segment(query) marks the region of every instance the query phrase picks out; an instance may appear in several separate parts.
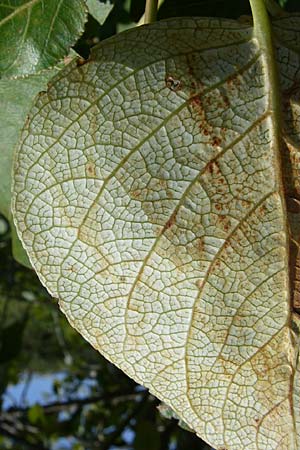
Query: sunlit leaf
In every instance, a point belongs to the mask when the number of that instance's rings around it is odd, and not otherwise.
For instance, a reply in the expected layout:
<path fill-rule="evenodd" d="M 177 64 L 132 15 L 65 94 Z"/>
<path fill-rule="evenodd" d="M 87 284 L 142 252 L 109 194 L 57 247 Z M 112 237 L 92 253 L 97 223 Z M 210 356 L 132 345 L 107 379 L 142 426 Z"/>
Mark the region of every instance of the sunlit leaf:
<path fill-rule="evenodd" d="M 190 427 L 215 448 L 235 450 L 296 450 L 299 446 L 296 427 L 299 422 L 299 375 L 295 376 L 298 341 L 297 315 L 292 312 L 292 301 L 299 291 L 298 255 L 299 191 L 300 72 L 299 67 L 300 17 L 279 19 L 274 26 L 282 93 L 276 91 L 274 65 L 248 25 L 229 20 L 197 19 L 176 19 L 129 31 L 99 45 L 88 62 L 82 66 L 70 65 L 36 102 L 24 129 L 15 167 L 14 210 L 18 231 L 41 281 L 54 296 L 60 298 L 60 305 L 72 325 L 107 358 L 165 402 Z M 284 124 L 274 106 L 282 99 Z"/>
<path fill-rule="evenodd" d="M 100 0 L 87 0 L 87 3 L 89 14 L 93 16 L 95 20 L 97 20 L 98 21 L 100 25 L 102 25 L 111 11 L 113 7 L 113 5 L 111 2 L 107 1 L 100 2 Z"/>
<path fill-rule="evenodd" d="M 86 6 L 84 0 L 2 0 L 0 6 L 0 52 L 1 56 L 0 63 L 0 77 L 10 77 L 31 74 L 54 65 L 69 53 L 70 48 L 75 43 L 82 32 L 86 17 Z"/>

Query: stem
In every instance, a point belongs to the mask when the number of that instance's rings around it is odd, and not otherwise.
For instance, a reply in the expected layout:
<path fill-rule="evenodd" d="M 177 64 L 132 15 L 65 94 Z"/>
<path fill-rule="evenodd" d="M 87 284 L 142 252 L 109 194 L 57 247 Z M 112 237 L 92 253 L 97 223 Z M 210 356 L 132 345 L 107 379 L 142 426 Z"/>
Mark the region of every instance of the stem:
<path fill-rule="evenodd" d="M 284 260 L 285 270 L 287 274 L 291 273 L 289 268 L 291 258 L 289 237 L 290 233 L 286 203 L 283 170 L 287 168 L 284 165 L 284 159 L 281 154 L 282 142 L 281 132 L 282 128 L 280 86 L 278 72 L 273 45 L 271 25 L 269 19 L 263 0 L 250 0 L 254 24 L 254 35 L 257 40 L 262 53 L 264 64 L 264 74 L 266 90 L 268 95 L 270 118 L 270 132 L 272 139 L 272 146 L 274 150 L 274 170 L 277 175 L 276 184 L 277 191 L 280 195 L 283 220 L 283 226 L 285 237 L 285 246 L 286 250 Z M 287 278 L 287 299 L 291 312 L 292 308 L 291 283 Z M 290 396 L 290 415 L 294 418 L 293 411 L 294 407 L 292 394 Z M 292 329 L 292 313 L 287 315 L 287 326 Z M 290 386 L 292 386 L 295 373 L 294 368 L 290 380 Z M 297 429 L 294 422 L 294 430 Z M 294 443 L 296 438 L 294 436 Z"/>
<path fill-rule="evenodd" d="M 140 402 L 142 397 L 142 393 L 129 393 L 129 394 L 117 396 L 108 395 L 104 395 L 94 396 L 77 399 L 71 399 L 64 401 L 57 401 L 46 404 L 40 404 L 46 414 L 54 413 L 61 410 L 66 409 L 71 406 L 79 407 L 90 404 L 95 404 L 99 402 L 103 402 L 107 401 L 113 406 L 123 402 L 133 401 Z M 13 415 L 19 417 L 23 414 L 26 414 L 30 408 L 28 405 L 24 407 L 11 407 L 5 412 L 6 416 L 11 416 Z M 0 422 L 3 415 L 4 414 L 0 414 Z"/>
<path fill-rule="evenodd" d="M 266 89 L 269 94 L 269 109 L 272 115 L 276 144 L 279 144 L 280 137 L 281 114 L 280 89 L 277 66 L 275 58 L 274 51 L 271 26 L 267 11 L 263 0 L 250 0 L 250 3 L 252 11 L 254 26 L 254 35 L 256 38 L 264 58 L 264 68 Z M 279 152 L 279 145 L 278 146 L 278 154 Z"/>
<path fill-rule="evenodd" d="M 146 24 L 148 23 L 152 23 L 156 21 L 157 9 L 158 4 L 158 0 L 146 0 L 145 17 L 144 23 Z"/>

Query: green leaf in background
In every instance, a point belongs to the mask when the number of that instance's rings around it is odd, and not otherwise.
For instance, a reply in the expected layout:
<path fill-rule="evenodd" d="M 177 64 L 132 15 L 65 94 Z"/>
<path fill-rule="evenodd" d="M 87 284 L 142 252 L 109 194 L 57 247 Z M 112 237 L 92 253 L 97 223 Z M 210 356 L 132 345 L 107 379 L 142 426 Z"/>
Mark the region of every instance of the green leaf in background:
<path fill-rule="evenodd" d="M 43 408 L 38 404 L 34 404 L 34 405 L 30 407 L 27 414 L 28 414 L 28 418 L 31 424 L 32 423 L 34 425 L 40 422 L 41 423 L 45 423 L 46 421 L 46 419 Z"/>
<path fill-rule="evenodd" d="M 61 59 L 67 55 L 83 31 L 86 15 L 86 6 L 84 0 L 3 0 L 0 5 L 0 77 L 7 78 L 35 73 L 43 69 L 56 65 Z"/>
<path fill-rule="evenodd" d="M 108 1 L 104 2 L 99 0 L 87 0 L 87 5 L 90 16 L 91 14 L 94 18 L 94 19 L 98 21 L 100 25 L 102 25 L 113 8 L 114 5 Z"/>
<path fill-rule="evenodd" d="M 21 243 L 18 238 L 15 231 L 14 225 L 11 219 L 10 207 L 11 199 L 11 180 L 12 164 L 15 145 L 18 141 L 19 135 L 31 106 L 38 93 L 47 89 L 47 83 L 65 64 L 63 63 L 54 68 L 46 70 L 38 74 L 17 79 L 5 80 L 0 80 L 0 96 L 1 100 L 0 115 L 0 136 L 1 134 L 0 147 L 1 160 L 0 169 L 0 213 L 4 215 L 10 222 L 12 231 L 13 247 L 13 253 L 16 260 L 27 267 L 31 267 L 30 263 Z M 71 58 L 66 58 L 67 63 Z"/>
<path fill-rule="evenodd" d="M 298 370 L 299 336 L 298 318 L 291 303 L 299 290 L 296 274 L 292 271 L 294 252 L 289 249 L 291 241 L 299 251 L 298 229 L 300 196 L 299 175 L 300 15 L 276 20 L 274 26 L 280 82 L 279 86 L 267 31 L 231 20 L 186 18 L 164 21 L 120 34 L 98 46 L 87 63 L 79 67 L 72 63 L 56 79 L 48 90 L 38 98 L 23 131 L 15 167 L 14 190 L 14 213 L 19 235 L 42 282 L 53 296 L 60 299 L 60 307 L 74 327 L 109 360 L 171 407 L 173 411 L 214 448 L 236 450 L 299 450 L 299 374 Z"/>

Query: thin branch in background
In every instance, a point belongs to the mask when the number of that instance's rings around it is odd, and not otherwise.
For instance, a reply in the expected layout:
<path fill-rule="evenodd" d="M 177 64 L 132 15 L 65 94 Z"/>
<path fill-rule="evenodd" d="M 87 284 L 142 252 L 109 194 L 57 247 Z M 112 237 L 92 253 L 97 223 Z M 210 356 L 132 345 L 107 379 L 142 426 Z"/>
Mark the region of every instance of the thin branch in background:
<path fill-rule="evenodd" d="M 101 450 L 109 450 L 112 445 L 114 444 L 116 439 L 121 435 L 124 430 L 129 424 L 131 420 L 132 419 L 141 411 L 144 406 L 145 401 L 149 394 L 147 390 L 142 396 L 141 399 L 135 406 L 129 414 L 125 416 L 123 420 L 120 421 L 120 422 L 114 431 L 108 435 L 108 437 L 102 442 L 101 443 Z"/>
<path fill-rule="evenodd" d="M 48 448 L 44 447 L 43 443 L 39 439 L 37 440 L 39 434 L 39 430 L 34 427 L 30 426 L 26 427 L 21 423 L 17 420 L 9 416 L 5 416 L 0 419 L 0 435 L 5 436 L 11 439 L 15 443 L 21 444 L 23 449 L 27 448 L 31 450 L 49 450 Z M 28 439 L 26 439 L 26 432 L 28 435 Z"/>
<path fill-rule="evenodd" d="M 26 375 L 26 381 L 24 382 L 24 386 L 20 396 L 19 405 L 26 405 L 27 402 L 26 399 L 29 388 L 33 378 L 33 374 L 30 370 Z"/>
<path fill-rule="evenodd" d="M 146 24 L 145 19 L 145 12 L 139 20 L 137 24 L 137 26 L 140 26 Z M 162 4 L 163 4 L 164 0 L 158 0 L 157 11 L 158 11 Z"/>
<path fill-rule="evenodd" d="M 146 24 L 155 22 L 156 20 L 158 5 L 158 0 L 146 0 L 145 16 L 144 23 Z"/>
<path fill-rule="evenodd" d="M 72 356 L 68 350 L 64 336 L 59 322 L 57 310 L 52 309 L 51 312 L 54 325 L 54 329 L 57 340 L 60 347 L 62 351 L 64 356 L 64 360 L 66 365 L 69 366 L 71 365 L 73 361 L 73 357 Z"/>
<path fill-rule="evenodd" d="M 110 401 L 111 405 L 116 405 L 123 402 L 132 401 L 140 402 L 144 397 L 144 393 L 133 393 L 135 394 L 122 395 L 114 397 L 110 395 L 104 395 L 94 396 L 78 399 L 72 399 L 65 401 L 58 401 L 49 403 L 44 405 L 40 405 L 46 413 L 51 413 L 59 411 L 67 407 L 72 406 L 81 406 L 100 402 L 101 401 Z M 18 416 L 22 414 L 27 413 L 30 407 L 26 406 L 27 407 L 12 407 L 7 410 L 5 414 L 12 414 Z M 1 421 L 1 414 L 0 419 Z"/>

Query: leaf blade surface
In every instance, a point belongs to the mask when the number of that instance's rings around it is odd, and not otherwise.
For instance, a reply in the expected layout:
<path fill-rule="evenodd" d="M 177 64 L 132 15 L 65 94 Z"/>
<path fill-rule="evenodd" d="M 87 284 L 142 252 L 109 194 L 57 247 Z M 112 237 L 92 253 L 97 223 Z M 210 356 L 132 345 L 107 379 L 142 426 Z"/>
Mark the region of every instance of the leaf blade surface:
<path fill-rule="evenodd" d="M 205 19 L 176 19 L 123 33 L 97 47 L 88 63 L 78 68 L 71 66 L 36 103 L 24 131 L 15 169 L 15 216 L 20 235 L 41 280 L 52 294 L 60 298 L 60 305 L 73 326 L 111 361 L 169 405 L 186 423 L 215 448 L 246 449 L 284 448 L 297 449 L 290 395 L 295 363 L 295 345 L 290 323 L 288 236 L 280 172 L 274 163 L 278 144 L 275 140 L 277 126 L 270 106 L 265 57 L 252 33 L 252 29 L 237 22 Z"/>
<path fill-rule="evenodd" d="M 4 0 L 0 6 L 0 29 L 1 37 L 0 50 L 1 54 L 0 71 L 1 78 L 18 77 L 39 72 L 55 65 L 69 53 L 71 47 L 83 31 L 84 24 L 86 20 L 86 8 L 84 0 L 53 0 L 49 1 L 39 0 L 18 0 L 10 1 Z"/>

